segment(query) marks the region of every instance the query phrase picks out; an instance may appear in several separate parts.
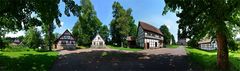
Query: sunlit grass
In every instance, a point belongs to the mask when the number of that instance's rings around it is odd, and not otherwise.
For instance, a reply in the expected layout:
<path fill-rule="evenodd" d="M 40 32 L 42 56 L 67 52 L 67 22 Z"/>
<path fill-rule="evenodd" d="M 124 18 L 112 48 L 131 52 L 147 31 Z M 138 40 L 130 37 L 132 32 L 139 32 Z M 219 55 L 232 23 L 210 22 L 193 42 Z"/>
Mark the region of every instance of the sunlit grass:
<path fill-rule="evenodd" d="M 166 45 L 166 48 L 176 48 L 180 45 Z"/>
<path fill-rule="evenodd" d="M 0 52 L 0 71 L 48 71 L 53 64 L 56 59 L 57 59 L 58 55 L 58 53 L 56 52 L 39 52 L 31 50 L 27 51 L 15 52 Z"/>
<path fill-rule="evenodd" d="M 189 58 L 190 56 L 191 61 L 196 63 L 203 67 L 205 71 L 206 70 L 216 70 L 217 68 L 217 62 L 216 64 L 217 58 L 217 51 L 205 51 L 189 47 L 186 48 Z M 229 53 L 230 69 L 233 71 L 239 71 L 240 69 L 240 56 L 239 52 L 231 52 Z"/>

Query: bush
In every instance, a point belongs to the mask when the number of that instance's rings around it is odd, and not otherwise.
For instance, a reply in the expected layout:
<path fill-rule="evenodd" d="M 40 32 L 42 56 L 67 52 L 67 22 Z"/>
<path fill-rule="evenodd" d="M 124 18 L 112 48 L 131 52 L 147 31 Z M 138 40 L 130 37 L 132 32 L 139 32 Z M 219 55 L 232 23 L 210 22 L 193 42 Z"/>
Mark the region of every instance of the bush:
<path fill-rule="evenodd" d="M 9 43 L 9 41 L 0 37 L 0 49 L 3 49 L 7 47 Z"/>
<path fill-rule="evenodd" d="M 38 49 L 35 51 L 40 52 L 49 52 L 49 50 L 45 48 L 40 48 L 42 49 Z"/>
<path fill-rule="evenodd" d="M 26 51 L 30 51 L 31 49 L 22 45 L 17 45 L 19 46 L 8 46 L 4 49 L 1 51 L 6 52 L 17 52 Z"/>
<path fill-rule="evenodd" d="M 191 39 L 191 40 L 187 42 L 187 45 L 191 47 L 198 47 L 198 40 Z"/>

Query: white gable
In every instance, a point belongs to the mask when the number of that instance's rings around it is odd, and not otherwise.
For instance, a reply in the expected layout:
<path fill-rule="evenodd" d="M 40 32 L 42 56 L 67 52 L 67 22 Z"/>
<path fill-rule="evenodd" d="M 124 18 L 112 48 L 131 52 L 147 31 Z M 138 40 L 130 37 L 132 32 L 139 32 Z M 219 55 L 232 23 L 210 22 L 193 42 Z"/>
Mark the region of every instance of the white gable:
<path fill-rule="evenodd" d="M 104 41 L 98 33 L 96 36 L 92 41 L 94 42 L 103 41 L 104 43 Z"/>
<path fill-rule="evenodd" d="M 92 48 L 105 48 L 106 46 L 104 41 L 98 33 L 96 36 L 92 41 L 91 49 Z"/>

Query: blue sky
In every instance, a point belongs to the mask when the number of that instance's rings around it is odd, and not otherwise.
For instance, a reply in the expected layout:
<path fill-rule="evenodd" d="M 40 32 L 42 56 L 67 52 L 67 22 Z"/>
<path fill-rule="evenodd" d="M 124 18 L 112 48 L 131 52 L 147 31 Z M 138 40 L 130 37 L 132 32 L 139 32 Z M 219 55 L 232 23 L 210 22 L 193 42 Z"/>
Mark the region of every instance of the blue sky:
<path fill-rule="evenodd" d="M 104 25 L 109 25 L 112 19 L 112 5 L 114 1 L 118 1 L 125 9 L 130 8 L 133 10 L 132 15 L 133 16 L 135 20 L 135 24 L 137 25 L 139 21 L 143 21 L 148 23 L 158 28 L 162 25 L 165 24 L 167 25 L 171 33 L 174 34 L 176 40 L 177 34 L 178 25 L 176 22 L 178 19 L 175 15 L 174 13 L 170 12 L 163 16 L 162 13 L 163 9 L 165 5 L 164 0 L 91 0 L 91 1 L 94 6 L 95 11 L 97 12 L 97 16 Z M 63 14 L 60 18 L 62 25 L 61 27 L 58 27 L 53 31 L 61 34 L 67 29 L 71 30 L 78 18 L 78 17 L 73 16 L 67 17 L 64 13 L 65 4 L 62 1 L 59 5 L 60 12 Z M 12 34 L 13 35 L 24 35 L 24 33 L 25 32 L 21 31 L 20 32 Z M 80 0 L 75 0 L 75 1 L 78 5 L 80 2 Z M 10 33 L 9 35 L 11 35 Z"/>
<path fill-rule="evenodd" d="M 162 12 L 165 5 L 164 0 L 91 0 L 91 1 L 94 6 L 95 11 L 97 12 L 97 16 L 101 21 L 104 25 L 109 25 L 112 19 L 112 5 L 114 1 L 118 1 L 125 9 L 130 8 L 133 10 L 132 15 L 134 17 L 136 26 L 138 23 L 138 21 L 143 21 L 148 23 L 158 28 L 162 25 L 165 24 L 168 26 L 171 33 L 174 34 L 176 40 L 177 34 L 178 24 L 175 22 L 179 19 L 174 15 L 176 14 L 169 12 L 165 15 L 163 17 Z M 65 16 L 67 15 L 61 15 L 63 16 L 59 19 L 61 20 L 63 24 L 62 27 L 58 28 L 55 29 L 55 32 L 57 32 L 61 34 L 65 29 L 69 29 L 71 30 L 78 18 L 73 16 L 69 17 Z M 65 4 L 61 2 L 60 5 L 59 3 L 61 13 L 64 13 L 64 8 Z M 75 0 L 75 1 L 78 5 L 80 2 L 80 0 Z"/>

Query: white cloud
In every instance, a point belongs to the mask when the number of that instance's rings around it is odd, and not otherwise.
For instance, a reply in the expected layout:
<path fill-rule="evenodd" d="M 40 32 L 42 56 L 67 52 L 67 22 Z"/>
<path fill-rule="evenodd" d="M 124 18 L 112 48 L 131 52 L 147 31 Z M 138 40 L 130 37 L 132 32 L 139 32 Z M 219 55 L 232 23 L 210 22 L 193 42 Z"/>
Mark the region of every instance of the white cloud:
<path fill-rule="evenodd" d="M 4 35 L 7 37 L 14 37 L 25 36 L 25 31 L 19 31 L 17 32 L 11 32 Z"/>
<path fill-rule="evenodd" d="M 64 22 L 61 22 L 60 25 L 63 26 L 64 24 Z"/>
<path fill-rule="evenodd" d="M 38 31 L 41 31 L 42 29 L 42 27 L 40 26 L 38 26 L 36 27 Z"/>
<path fill-rule="evenodd" d="M 236 38 L 240 38 L 240 34 L 238 34 L 237 33 Z"/>
<path fill-rule="evenodd" d="M 34 11 L 31 15 L 31 17 L 37 17 L 37 15 Z"/>

